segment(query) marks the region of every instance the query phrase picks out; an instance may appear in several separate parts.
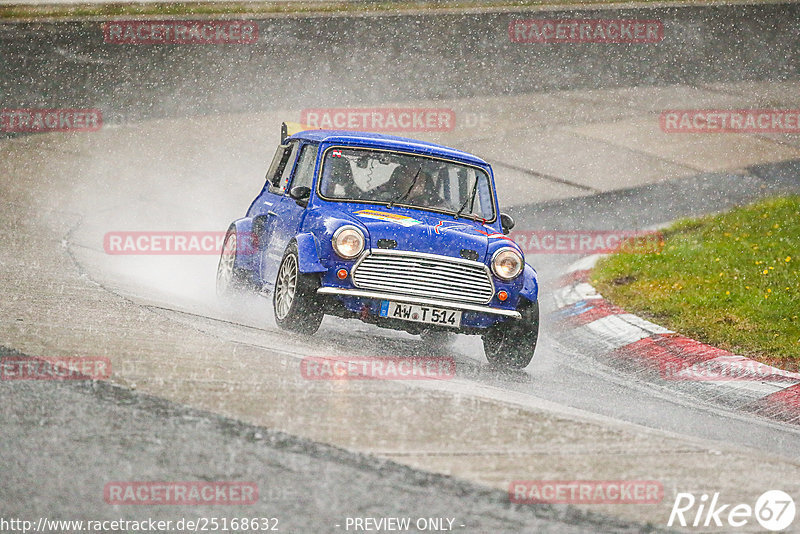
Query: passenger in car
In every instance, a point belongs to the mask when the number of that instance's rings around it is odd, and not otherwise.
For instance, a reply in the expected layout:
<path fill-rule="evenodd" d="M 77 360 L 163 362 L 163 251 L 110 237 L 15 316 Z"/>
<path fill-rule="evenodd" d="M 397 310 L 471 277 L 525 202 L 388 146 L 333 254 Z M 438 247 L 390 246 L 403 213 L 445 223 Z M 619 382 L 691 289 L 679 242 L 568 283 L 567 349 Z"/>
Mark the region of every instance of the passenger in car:
<path fill-rule="evenodd" d="M 321 188 L 323 196 L 331 198 L 353 198 L 358 199 L 361 195 L 361 191 L 356 185 L 353 176 L 351 164 L 346 158 L 340 157 L 336 158 L 329 158 L 324 167 Z"/>

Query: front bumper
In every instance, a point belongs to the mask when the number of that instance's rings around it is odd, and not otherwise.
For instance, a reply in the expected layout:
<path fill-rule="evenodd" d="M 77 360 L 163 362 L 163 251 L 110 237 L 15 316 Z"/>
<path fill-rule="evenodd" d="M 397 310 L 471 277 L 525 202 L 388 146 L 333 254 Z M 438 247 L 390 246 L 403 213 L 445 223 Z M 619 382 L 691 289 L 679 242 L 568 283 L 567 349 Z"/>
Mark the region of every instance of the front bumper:
<path fill-rule="evenodd" d="M 509 318 L 520 319 L 522 315 L 517 311 L 465 303 L 459 303 L 436 299 L 426 298 L 365 290 L 333 287 L 322 287 L 317 290 L 318 294 L 332 295 L 346 297 L 352 297 L 365 298 L 379 300 L 388 300 L 413 304 L 434 306 L 443 308 L 467 311 L 501 316 Z"/>

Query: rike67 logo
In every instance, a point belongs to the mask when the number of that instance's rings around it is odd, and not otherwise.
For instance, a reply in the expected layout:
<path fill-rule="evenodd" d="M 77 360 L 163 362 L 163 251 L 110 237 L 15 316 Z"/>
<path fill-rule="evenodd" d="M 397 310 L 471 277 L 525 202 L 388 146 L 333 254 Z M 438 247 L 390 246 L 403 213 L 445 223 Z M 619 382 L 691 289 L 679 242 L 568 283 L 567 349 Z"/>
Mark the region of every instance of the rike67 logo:
<path fill-rule="evenodd" d="M 775 532 L 785 530 L 793 523 L 796 511 L 795 504 L 791 496 L 780 490 L 769 490 L 757 498 L 754 507 L 744 503 L 734 505 L 720 501 L 720 493 L 714 493 L 709 500 L 709 495 L 704 493 L 697 499 L 693 493 L 678 493 L 668 520 L 667 526 L 679 525 L 683 527 L 702 527 L 706 530 L 710 527 L 722 528 L 726 533 L 732 528 L 744 527 L 754 518 L 763 529 Z"/>

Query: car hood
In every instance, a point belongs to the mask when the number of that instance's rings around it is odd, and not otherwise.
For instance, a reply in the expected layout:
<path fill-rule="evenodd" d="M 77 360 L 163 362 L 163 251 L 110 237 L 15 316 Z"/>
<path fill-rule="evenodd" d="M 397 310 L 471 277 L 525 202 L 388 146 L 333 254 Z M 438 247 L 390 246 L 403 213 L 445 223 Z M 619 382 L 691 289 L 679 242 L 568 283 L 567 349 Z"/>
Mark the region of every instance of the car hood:
<path fill-rule="evenodd" d="M 461 218 L 457 219 L 450 215 L 414 210 L 395 206 L 391 209 L 381 206 L 359 204 L 346 211 L 348 215 L 366 227 L 369 234 L 369 244 L 372 249 L 390 248 L 472 259 L 485 263 L 490 243 L 495 240 L 508 238 L 491 227 L 470 219 Z"/>

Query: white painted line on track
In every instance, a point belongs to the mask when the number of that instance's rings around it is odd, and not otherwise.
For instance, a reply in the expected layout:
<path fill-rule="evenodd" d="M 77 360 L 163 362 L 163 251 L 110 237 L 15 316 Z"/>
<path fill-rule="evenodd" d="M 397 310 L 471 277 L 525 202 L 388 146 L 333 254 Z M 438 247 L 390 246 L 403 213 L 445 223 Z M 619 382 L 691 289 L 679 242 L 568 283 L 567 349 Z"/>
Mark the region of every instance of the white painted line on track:
<path fill-rule="evenodd" d="M 592 299 L 602 299 L 601 295 L 597 293 L 594 287 L 587 283 L 582 282 L 577 284 L 558 289 L 553 294 L 556 304 L 559 309 L 569 306 L 581 301 Z"/>
<path fill-rule="evenodd" d="M 658 334 L 662 335 L 675 333 L 673 331 L 632 314 L 627 313 L 616 315 L 621 319 L 636 327 L 640 328 L 652 334 Z"/>
<path fill-rule="evenodd" d="M 651 333 L 644 329 L 633 325 L 628 321 L 619 315 L 610 315 L 605 317 L 598 319 L 584 326 L 588 330 L 598 337 L 597 342 L 603 345 L 605 350 L 610 351 L 618 349 L 647 337 L 650 337 Z"/>

